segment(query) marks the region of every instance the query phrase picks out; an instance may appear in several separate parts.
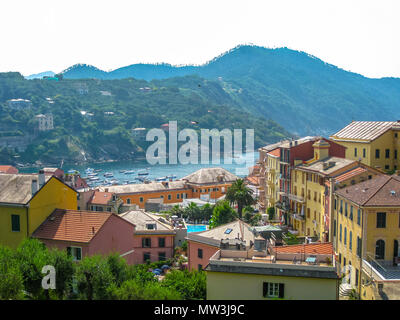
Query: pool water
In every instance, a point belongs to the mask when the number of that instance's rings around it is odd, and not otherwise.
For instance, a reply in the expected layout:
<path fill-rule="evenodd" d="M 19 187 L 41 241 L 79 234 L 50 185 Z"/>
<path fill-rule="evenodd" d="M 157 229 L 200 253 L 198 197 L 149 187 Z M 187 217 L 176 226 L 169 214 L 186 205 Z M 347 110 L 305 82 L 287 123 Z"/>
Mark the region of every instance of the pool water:
<path fill-rule="evenodd" d="M 188 233 L 193 232 L 198 232 L 207 230 L 207 225 L 198 224 L 196 225 L 192 225 L 188 224 L 187 227 L 187 231 Z"/>

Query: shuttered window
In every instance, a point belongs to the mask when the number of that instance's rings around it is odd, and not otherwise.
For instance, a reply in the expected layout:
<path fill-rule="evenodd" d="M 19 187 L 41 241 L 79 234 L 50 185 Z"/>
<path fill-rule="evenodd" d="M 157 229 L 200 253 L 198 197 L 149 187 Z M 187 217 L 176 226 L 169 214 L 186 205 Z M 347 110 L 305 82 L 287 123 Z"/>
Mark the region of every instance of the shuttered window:
<path fill-rule="evenodd" d="M 284 285 L 285 284 L 281 283 L 263 282 L 263 297 L 268 298 L 284 298 Z"/>
<path fill-rule="evenodd" d="M 11 215 L 11 219 L 12 229 L 13 232 L 19 232 L 20 230 L 20 216 L 18 215 Z"/>

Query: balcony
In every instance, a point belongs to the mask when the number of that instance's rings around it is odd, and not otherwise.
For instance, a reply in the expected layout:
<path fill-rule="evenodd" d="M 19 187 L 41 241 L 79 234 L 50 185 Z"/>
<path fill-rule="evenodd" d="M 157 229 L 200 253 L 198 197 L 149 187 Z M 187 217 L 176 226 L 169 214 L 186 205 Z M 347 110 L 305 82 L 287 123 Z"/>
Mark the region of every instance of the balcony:
<path fill-rule="evenodd" d="M 304 215 L 302 215 L 295 213 L 297 214 L 293 214 L 293 219 L 300 221 L 304 221 Z"/>
<path fill-rule="evenodd" d="M 288 194 L 288 198 L 293 201 L 300 202 L 298 203 L 303 203 L 305 202 L 304 197 L 299 196 L 292 194 Z"/>

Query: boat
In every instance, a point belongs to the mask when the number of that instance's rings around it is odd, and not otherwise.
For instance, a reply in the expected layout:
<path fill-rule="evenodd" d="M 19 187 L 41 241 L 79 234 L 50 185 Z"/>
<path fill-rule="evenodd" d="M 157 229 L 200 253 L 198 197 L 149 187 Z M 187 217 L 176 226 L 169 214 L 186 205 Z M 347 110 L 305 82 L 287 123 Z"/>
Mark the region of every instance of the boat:
<path fill-rule="evenodd" d="M 147 175 L 150 173 L 146 172 L 140 172 L 139 171 L 138 176 Z"/>
<path fill-rule="evenodd" d="M 166 178 L 170 179 L 174 179 L 178 176 L 174 175 L 168 175 L 170 176 L 166 176 Z"/>
<path fill-rule="evenodd" d="M 103 176 L 106 177 L 113 177 L 113 173 L 109 172 L 106 172 L 106 174 L 105 172 Z"/>
<path fill-rule="evenodd" d="M 123 173 L 124 173 L 128 170 L 121 170 L 118 172 Z"/>
<path fill-rule="evenodd" d="M 136 171 L 132 170 L 127 170 L 123 173 L 128 174 L 132 174 Z"/>
<path fill-rule="evenodd" d="M 167 179 L 167 177 L 159 177 L 161 178 L 156 178 L 156 181 L 166 181 Z"/>

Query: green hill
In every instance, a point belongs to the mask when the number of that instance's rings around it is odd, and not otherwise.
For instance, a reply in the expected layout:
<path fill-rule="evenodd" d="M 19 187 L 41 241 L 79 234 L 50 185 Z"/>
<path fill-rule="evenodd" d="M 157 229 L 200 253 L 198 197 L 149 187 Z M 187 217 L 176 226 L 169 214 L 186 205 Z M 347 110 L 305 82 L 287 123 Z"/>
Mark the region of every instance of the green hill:
<path fill-rule="evenodd" d="M 131 129 L 136 127 L 159 128 L 163 124 L 173 120 L 178 121 L 178 129 L 191 128 L 198 131 L 202 128 L 207 129 L 244 129 L 251 128 L 255 129 L 255 146 L 258 147 L 290 136 L 290 134 L 275 122 L 260 116 L 255 116 L 241 109 L 231 95 L 227 93 L 218 81 L 211 81 L 195 76 L 149 81 L 132 79 L 112 80 L 89 79 L 83 80 L 64 79 L 57 81 L 53 79 L 40 79 L 26 80 L 18 73 L 1 73 L 0 78 L 0 136 L 17 136 L 24 139 L 28 146 L 24 153 L 4 148 L 0 150 L 0 162 L 32 162 L 38 160 L 48 163 L 58 163 L 63 159 L 67 162 L 119 159 L 130 159 L 144 156 L 144 152 L 150 143 L 139 139 L 135 140 L 131 134 Z M 53 113 L 55 130 L 38 133 L 35 115 Z M 16 98 L 30 99 L 33 107 L 23 110 L 17 110 L 10 107 L 6 101 Z"/>

